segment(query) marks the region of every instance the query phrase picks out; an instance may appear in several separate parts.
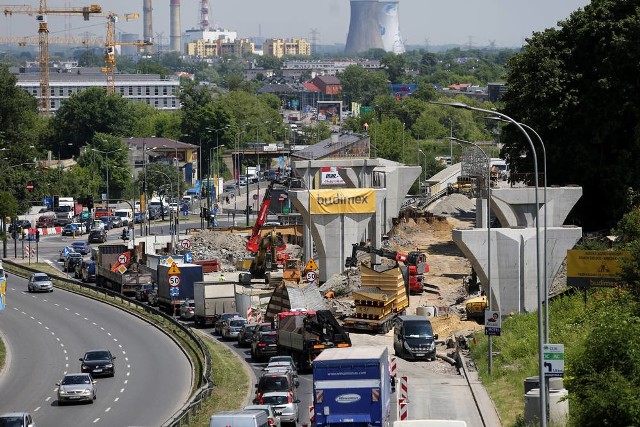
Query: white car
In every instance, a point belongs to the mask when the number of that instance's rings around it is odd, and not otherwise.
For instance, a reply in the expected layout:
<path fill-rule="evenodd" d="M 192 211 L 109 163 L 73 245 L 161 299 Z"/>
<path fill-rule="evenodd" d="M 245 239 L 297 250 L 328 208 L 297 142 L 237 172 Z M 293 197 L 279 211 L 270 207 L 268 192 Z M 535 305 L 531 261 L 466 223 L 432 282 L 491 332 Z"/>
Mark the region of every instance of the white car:
<path fill-rule="evenodd" d="M 268 392 L 263 394 L 262 397 L 263 404 L 270 405 L 274 408 L 275 413 L 280 419 L 281 423 L 293 423 L 297 425 L 299 420 L 298 413 L 298 406 L 300 400 L 292 398 L 289 392 L 285 391 L 281 391 L 279 392 Z"/>
<path fill-rule="evenodd" d="M 6 413 L 0 414 L 0 426 L 5 426 L 28 427 L 36 427 L 36 425 L 31 414 L 27 412 L 15 412 L 11 413 Z"/>

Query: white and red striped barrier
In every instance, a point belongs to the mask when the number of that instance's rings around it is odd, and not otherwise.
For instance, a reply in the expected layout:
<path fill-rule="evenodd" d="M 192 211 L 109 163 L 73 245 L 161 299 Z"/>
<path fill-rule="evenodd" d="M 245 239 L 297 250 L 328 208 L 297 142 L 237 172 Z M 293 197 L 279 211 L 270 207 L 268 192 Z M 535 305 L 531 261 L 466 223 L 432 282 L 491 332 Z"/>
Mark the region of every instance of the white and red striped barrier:
<path fill-rule="evenodd" d="M 402 376 L 400 380 L 400 393 L 399 398 L 401 399 L 408 400 L 408 377 L 406 376 Z"/>
<path fill-rule="evenodd" d="M 57 235 L 62 234 L 63 228 L 64 227 L 50 227 L 46 228 L 41 228 L 37 229 L 35 228 L 31 228 L 24 230 L 23 231 L 23 238 L 28 238 L 29 235 L 36 236 L 37 234 L 37 230 L 39 230 L 41 236 L 46 235 Z"/>
<path fill-rule="evenodd" d="M 408 406 L 409 402 L 408 387 L 408 377 L 403 375 L 400 379 L 400 392 L 397 394 L 398 398 L 397 406 L 398 412 L 398 420 L 408 420 Z"/>
<path fill-rule="evenodd" d="M 310 405 L 312 406 L 309 406 L 309 417 L 310 425 L 312 425 L 312 427 L 315 423 L 315 410 L 314 405 Z"/>
<path fill-rule="evenodd" d="M 408 403 L 406 400 L 400 399 L 398 403 L 399 407 L 399 412 L 398 419 L 402 421 L 407 420 L 408 418 Z"/>
<path fill-rule="evenodd" d="M 395 356 L 391 356 L 390 359 L 390 376 L 395 379 L 397 379 L 397 365 L 396 358 Z"/>
<path fill-rule="evenodd" d="M 247 307 L 247 313 L 246 318 L 248 322 L 253 322 L 262 323 L 262 313 L 260 309 L 255 307 Z"/>

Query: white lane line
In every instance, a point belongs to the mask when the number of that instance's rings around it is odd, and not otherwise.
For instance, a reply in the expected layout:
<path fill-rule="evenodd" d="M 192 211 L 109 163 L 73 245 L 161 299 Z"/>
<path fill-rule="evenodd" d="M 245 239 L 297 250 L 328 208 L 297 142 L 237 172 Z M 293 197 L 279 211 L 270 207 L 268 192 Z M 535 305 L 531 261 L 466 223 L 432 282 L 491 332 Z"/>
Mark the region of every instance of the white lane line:
<path fill-rule="evenodd" d="M 40 407 L 38 407 L 34 409 L 34 412 L 36 412 L 40 409 L 42 408 Z"/>
<path fill-rule="evenodd" d="M 109 407 L 105 409 L 105 412 L 109 412 L 111 409 L 111 407 Z"/>
<path fill-rule="evenodd" d="M 94 420 L 93 419 L 93 423 L 95 423 L 99 422 L 100 418 L 99 417 Z"/>

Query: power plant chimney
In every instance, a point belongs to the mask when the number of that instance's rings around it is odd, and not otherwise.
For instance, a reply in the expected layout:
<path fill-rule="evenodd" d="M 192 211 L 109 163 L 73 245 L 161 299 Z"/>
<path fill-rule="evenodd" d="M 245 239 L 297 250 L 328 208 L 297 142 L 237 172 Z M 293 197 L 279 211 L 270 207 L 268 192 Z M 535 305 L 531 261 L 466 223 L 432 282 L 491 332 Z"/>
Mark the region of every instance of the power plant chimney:
<path fill-rule="evenodd" d="M 201 0 L 200 17 L 200 30 L 205 31 L 209 30 L 209 1 L 207 0 Z"/>
<path fill-rule="evenodd" d="M 180 15 L 180 0 L 170 0 L 170 47 L 172 51 L 180 52 L 181 50 Z"/>
<path fill-rule="evenodd" d="M 405 51 L 399 28 L 398 6 L 399 0 L 350 0 L 351 14 L 349 30 L 345 49 L 345 53 L 360 53 L 374 48 L 383 49 L 388 52 L 401 53 Z"/>
<path fill-rule="evenodd" d="M 144 0 L 143 5 L 143 38 L 145 41 L 149 41 L 153 40 L 153 28 L 152 21 L 153 23 L 152 14 L 152 0 Z M 151 53 L 153 50 L 153 45 L 144 46 L 147 53 Z"/>

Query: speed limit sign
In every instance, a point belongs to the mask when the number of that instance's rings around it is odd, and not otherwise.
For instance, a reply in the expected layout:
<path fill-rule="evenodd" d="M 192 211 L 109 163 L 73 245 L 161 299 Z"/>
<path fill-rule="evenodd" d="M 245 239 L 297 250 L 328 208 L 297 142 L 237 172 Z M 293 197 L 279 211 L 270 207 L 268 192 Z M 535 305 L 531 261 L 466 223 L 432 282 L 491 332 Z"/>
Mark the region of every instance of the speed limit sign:
<path fill-rule="evenodd" d="M 311 283 L 315 282 L 317 278 L 317 273 L 314 271 L 310 271 L 306 273 L 306 280 Z"/>
<path fill-rule="evenodd" d="M 172 287 L 178 287 L 180 284 L 180 276 L 178 275 L 170 275 L 168 279 L 169 285 Z"/>
<path fill-rule="evenodd" d="M 180 244 L 181 244 L 182 249 L 187 250 L 189 250 L 191 246 L 191 243 L 189 239 L 183 239 Z"/>
<path fill-rule="evenodd" d="M 128 256 L 125 254 L 120 254 L 118 258 L 118 262 L 121 264 L 126 264 L 128 261 Z"/>

